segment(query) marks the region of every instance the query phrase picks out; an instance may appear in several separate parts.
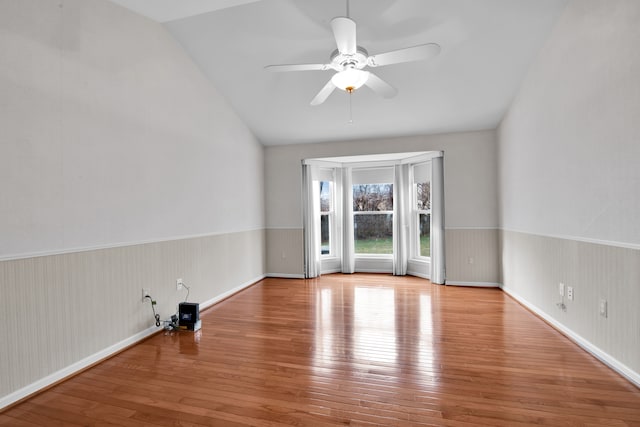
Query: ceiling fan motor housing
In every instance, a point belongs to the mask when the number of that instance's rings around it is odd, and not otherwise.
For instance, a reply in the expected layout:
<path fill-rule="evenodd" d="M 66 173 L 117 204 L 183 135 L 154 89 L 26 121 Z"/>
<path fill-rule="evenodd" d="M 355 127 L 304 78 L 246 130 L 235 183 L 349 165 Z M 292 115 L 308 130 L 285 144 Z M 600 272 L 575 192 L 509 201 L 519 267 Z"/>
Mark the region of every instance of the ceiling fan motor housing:
<path fill-rule="evenodd" d="M 356 52 L 353 54 L 341 54 L 338 49 L 334 50 L 330 56 L 331 63 L 334 69 L 338 71 L 342 71 L 348 68 L 362 69 L 367 66 L 367 62 L 368 54 L 367 50 L 360 46 L 357 46 Z"/>

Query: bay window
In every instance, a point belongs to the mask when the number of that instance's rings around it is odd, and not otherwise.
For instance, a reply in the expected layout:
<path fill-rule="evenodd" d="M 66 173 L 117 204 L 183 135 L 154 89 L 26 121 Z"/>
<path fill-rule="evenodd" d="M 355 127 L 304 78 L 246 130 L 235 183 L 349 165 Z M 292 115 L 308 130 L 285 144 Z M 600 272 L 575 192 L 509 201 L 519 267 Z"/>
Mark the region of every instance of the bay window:
<path fill-rule="evenodd" d="M 328 273 L 379 272 L 399 275 L 410 274 L 425 278 L 436 277 L 436 283 L 444 283 L 444 265 L 443 180 L 442 153 L 436 152 L 410 153 L 390 159 L 380 159 L 385 156 L 311 159 L 303 161 L 303 178 L 305 221 L 305 277 L 312 277 Z M 436 205 L 432 213 L 432 200 Z"/>
<path fill-rule="evenodd" d="M 431 162 L 424 162 L 413 166 L 412 223 L 413 221 L 412 234 L 412 254 L 414 258 L 429 258 L 431 254 L 430 240 L 431 236 Z"/>

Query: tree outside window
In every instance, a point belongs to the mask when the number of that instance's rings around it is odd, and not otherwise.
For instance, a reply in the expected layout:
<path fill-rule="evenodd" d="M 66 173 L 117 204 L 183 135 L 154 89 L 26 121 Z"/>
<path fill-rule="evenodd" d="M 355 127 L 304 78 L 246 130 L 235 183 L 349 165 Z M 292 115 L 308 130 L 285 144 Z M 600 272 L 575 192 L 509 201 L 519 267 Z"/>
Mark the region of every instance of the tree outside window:
<path fill-rule="evenodd" d="M 331 255 L 331 239 L 332 205 L 332 186 L 330 181 L 320 181 L 320 217 L 321 251 L 321 255 Z"/>
<path fill-rule="evenodd" d="M 353 185 L 354 240 L 356 254 L 393 254 L 393 184 L 389 183 L 381 184 L 359 184 Z"/>
<path fill-rule="evenodd" d="M 416 215 L 416 220 L 418 224 L 418 255 L 422 257 L 430 257 L 430 236 L 431 214 L 431 187 L 430 182 L 416 182 L 415 187 L 416 191 L 415 196 L 416 204 L 414 208 Z"/>

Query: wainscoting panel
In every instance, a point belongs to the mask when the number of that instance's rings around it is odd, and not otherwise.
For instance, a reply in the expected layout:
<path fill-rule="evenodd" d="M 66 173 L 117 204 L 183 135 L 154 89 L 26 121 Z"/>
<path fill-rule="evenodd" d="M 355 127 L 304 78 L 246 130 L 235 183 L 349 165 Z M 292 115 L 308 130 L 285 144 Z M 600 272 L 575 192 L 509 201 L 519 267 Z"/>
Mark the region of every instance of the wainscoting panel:
<path fill-rule="evenodd" d="M 499 276 L 498 259 L 498 229 L 489 229 L 463 228 L 459 229 L 447 229 L 445 235 L 447 282 L 453 284 L 458 282 L 493 285 L 497 285 Z M 303 229 L 271 228 L 266 230 L 266 240 L 267 244 L 266 255 L 268 275 L 276 277 L 302 277 L 304 273 Z M 366 271 L 366 263 L 360 263 L 359 268 Z M 472 263 L 468 262 L 473 257 Z"/>
<path fill-rule="evenodd" d="M 578 337 L 578 341 L 586 342 L 611 359 L 620 371 L 632 372 L 628 377 L 636 379 L 636 383 L 640 384 L 640 265 L 640 250 L 595 243 L 509 231 L 501 231 L 501 256 L 503 268 L 503 285 L 505 290 L 570 331 Z M 559 282 L 574 288 L 574 297 L 572 301 L 559 294 Z M 607 300 L 607 317 L 599 313 L 600 300 Z"/>
<path fill-rule="evenodd" d="M 304 277 L 304 237 L 302 228 L 268 228 L 266 231 L 266 238 L 267 246 L 266 250 L 267 270 L 269 275 L 277 277 Z"/>
<path fill-rule="evenodd" d="M 479 284 L 496 285 L 499 281 L 498 238 L 498 229 L 489 229 L 461 228 L 459 229 L 446 229 L 445 234 L 446 268 L 447 284 L 456 284 L 456 282 L 464 282 L 464 284 Z"/>
<path fill-rule="evenodd" d="M 181 278 L 190 289 L 188 302 L 205 302 L 240 286 L 262 278 L 265 274 L 265 230 L 250 231 L 87 251 L 5 261 L 0 262 L 0 342 L 0 379 L 0 402 L 8 405 L 7 396 L 109 348 L 155 326 L 150 301 L 142 302 L 142 288 L 148 289 L 157 303 L 157 310 L 163 320 L 176 312 L 177 304 L 187 297 L 186 289 L 176 291 L 176 279 Z"/>

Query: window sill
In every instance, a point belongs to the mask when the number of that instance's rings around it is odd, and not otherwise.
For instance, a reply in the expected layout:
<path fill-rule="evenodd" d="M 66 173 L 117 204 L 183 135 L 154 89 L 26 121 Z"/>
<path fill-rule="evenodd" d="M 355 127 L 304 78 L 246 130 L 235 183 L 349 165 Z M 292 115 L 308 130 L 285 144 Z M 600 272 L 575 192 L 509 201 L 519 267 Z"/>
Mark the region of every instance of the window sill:
<path fill-rule="evenodd" d="M 393 255 L 391 254 L 354 254 L 354 258 L 357 259 L 393 259 Z"/>

